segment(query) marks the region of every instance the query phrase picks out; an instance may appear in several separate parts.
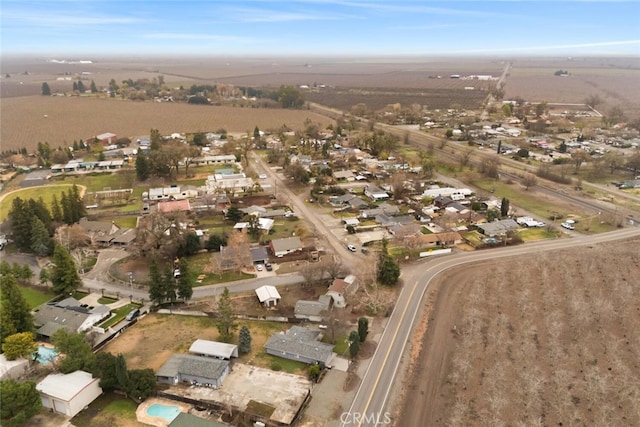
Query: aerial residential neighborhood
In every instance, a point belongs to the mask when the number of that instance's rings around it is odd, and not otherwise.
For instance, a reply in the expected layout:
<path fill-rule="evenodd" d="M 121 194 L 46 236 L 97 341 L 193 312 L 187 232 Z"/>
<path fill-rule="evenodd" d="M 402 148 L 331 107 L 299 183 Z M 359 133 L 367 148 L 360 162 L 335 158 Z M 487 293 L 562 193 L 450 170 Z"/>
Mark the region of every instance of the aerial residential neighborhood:
<path fill-rule="evenodd" d="M 109 1 L 55 4 L 45 20 L 40 3 L 28 1 L 3 3 L 3 49 L 0 76 L 0 424 L 8 426 L 335 427 L 473 425 L 640 425 L 638 262 L 640 207 L 640 70 L 636 2 L 562 2 L 552 5 L 523 2 L 256 2 L 138 2 L 130 9 Z M 571 23 L 550 16 L 570 17 L 586 31 L 571 31 Z"/>

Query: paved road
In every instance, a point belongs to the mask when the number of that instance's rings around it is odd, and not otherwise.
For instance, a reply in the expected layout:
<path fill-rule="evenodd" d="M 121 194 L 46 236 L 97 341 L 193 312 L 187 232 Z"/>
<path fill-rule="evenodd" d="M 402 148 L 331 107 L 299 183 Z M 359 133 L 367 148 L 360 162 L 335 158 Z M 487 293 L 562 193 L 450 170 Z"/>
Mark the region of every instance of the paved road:
<path fill-rule="evenodd" d="M 359 387 L 358 391 L 347 414 L 342 415 L 342 427 L 388 425 L 387 405 L 389 394 L 394 382 L 402 355 L 403 355 L 419 310 L 423 296 L 434 277 L 451 268 L 465 264 L 525 254 L 533 256 L 537 253 L 544 251 L 566 249 L 581 245 L 587 245 L 627 238 L 640 235 L 640 229 L 633 227 L 593 236 L 581 236 L 572 238 L 538 242 L 514 247 L 467 253 L 426 260 L 414 266 L 403 268 L 402 278 L 404 285 L 393 312 L 390 317 L 380 342 Z"/>

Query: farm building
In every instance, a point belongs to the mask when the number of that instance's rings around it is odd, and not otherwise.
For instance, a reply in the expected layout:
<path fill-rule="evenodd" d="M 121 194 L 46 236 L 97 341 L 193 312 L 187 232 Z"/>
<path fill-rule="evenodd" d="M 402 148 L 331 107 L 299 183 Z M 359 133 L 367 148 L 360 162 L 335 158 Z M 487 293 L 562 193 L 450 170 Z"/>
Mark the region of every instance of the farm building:
<path fill-rule="evenodd" d="M 82 371 L 76 371 L 68 374 L 51 374 L 44 378 L 41 382 L 36 385 L 36 390 L 39 392 L 43 407 L 52 409 L 55 412 L 71 417 L 77 414 L 102 394 L 102 390 L 99 386 L 100 378 L 93 378 L 90 373 Z"/>
<path fill-rule="evenodd" d="M 333 345 L 320 342 L 321 336 L 320 331 L 315 331 L 299 326 L 294 326 L 284 333 L 277 333 L 271 336 L 265 344 L 264 347 L 267 353 L 272 355 L 302 362 L 309 364 L 318 364 L 322 367 L 329 366 L 333 355 Z"/>
<path fill-rule="evenodd" d="M 238 350 L 237 345 L 224 343 L 213 341 L 198 339 L 192 343 L 189 349 L 189 352 L 200 356 L 217 358 L 220 359 L 228 360 L 232 357 L 238 357 Z"/>
<path fill-rule="evenodd" d="M 299 237 L 287 237 L 289 238 L 275 239 L 270 242 L 270 248 L 276 257 L 282 257 L 285 255 L 299 251 L 302 251 L 303 247 L 302 243 Z"/>
<path fill-rule="evenodd" d="M 268 285 L 264 285 L 256 289 L 255 291 L 259 301 L 264 307 L 276 306 L 279 301 L 280 301 L 281 297 L 279 293 L 276 288 L 276 287 Z"/>
<path fill-rule="evenodd" d="M 229 362 L 225 360 L 221 360 L 210 357 L 180 354 L 174 354 L 156 373 L 157 382 L 175 385 L 182 382 L 193 384 L 206 384 L 217 388 L 221 386 L 224 379 L 229 374 Z"/>
<path fill-rule="evenodd" d="M 99 143 L 105 146 L 112 145 L 117 142 L 117 135 L 113 133 L 103 133 L 87 139 L 86 140 L 87 145 L 90 145 L 94 143 Z"/>

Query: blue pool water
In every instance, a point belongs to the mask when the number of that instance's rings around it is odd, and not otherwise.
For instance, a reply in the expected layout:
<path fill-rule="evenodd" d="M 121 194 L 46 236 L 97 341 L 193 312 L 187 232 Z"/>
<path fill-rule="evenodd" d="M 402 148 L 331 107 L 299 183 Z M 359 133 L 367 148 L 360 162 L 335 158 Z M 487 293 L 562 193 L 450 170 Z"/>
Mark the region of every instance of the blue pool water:
<path fill-rule="evenodd" d="M 170 423 L 179 415 L 180 411 L 179 407 L 170 405 L 158 404 L 153 404 L 147 408 L 147 414 L 151 416 L 161 417 L 166 420 Z"/>
<path fill-rule="evenodd" d="M 58 356 L 57 349 L 44 346 L 45 345 L 39 344 L 37 352 L 37 357 L 36 359 L 38 363 L 43 364 L 47 364 L 55 361 Z"/>

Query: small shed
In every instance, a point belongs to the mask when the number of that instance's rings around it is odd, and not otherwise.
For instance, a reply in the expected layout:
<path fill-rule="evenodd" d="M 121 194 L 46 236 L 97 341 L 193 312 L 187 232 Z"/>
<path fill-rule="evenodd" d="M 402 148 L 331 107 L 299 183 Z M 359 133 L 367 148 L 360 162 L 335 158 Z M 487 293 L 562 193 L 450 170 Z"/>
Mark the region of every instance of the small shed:
<path fill-rule="evenodd" d="M 44 378 L 41 382 L 36 385 L 36 390 L 39 392 L 43 406 L 61 414 L 72 417 L 77 414 L 102 394 L 102 390 L 99 386 L 100 378 L 93 378 L 90 373 L 83 371 L 76 371 L 69 374 L 51 374 Z"/>
<path fill-rule="evenodd" d="M 192 343 L 188 352 L 202 356 L 228 360 L 232 357 L 238 357 L 238 350 L 237 345 L 213 341 L 198 339 Z"/>
<path fill-rule="evenodd" d="M 263 306 L 268 307 L 272 306 L 276 306 L 279 301 L 281 297 L 275 286 L 267 285 L 263 285 L 255 290 L 258 299 Z"/>

